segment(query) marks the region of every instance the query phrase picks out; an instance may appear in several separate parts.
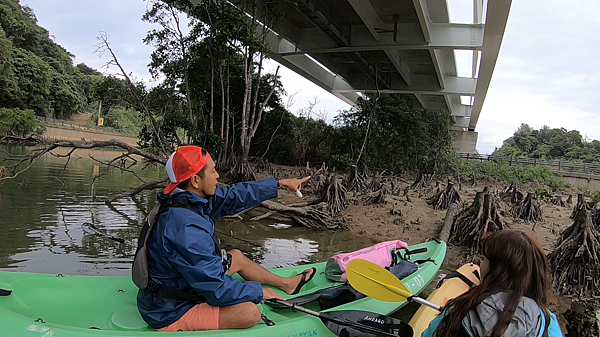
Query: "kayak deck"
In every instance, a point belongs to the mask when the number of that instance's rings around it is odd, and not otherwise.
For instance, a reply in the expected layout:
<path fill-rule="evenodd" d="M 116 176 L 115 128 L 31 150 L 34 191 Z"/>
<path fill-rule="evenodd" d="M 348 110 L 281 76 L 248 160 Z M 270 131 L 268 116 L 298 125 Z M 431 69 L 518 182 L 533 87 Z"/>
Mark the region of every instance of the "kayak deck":
<path fill-rule="evenodd" d="M 70 276 L 14 272 L 0 272 L 0 289 L 13 291 L 9 296 L 0 296 L 0 325 L 7 336 L 42 336 L 50 330 L 53 337 L 67 337 L 87 335 L 138 336 L 154 332 L 142 319 L 137 309 L 136 298 L 138 289 L 132 282 L 129 276 L 116 277 L 110 276 Z M 261 313 L 276 324 L 268 327 L 263 320 L 253 328 L 242 330 L 229 330 L 196 332 L 190 333 L 195 335 L 228 336 L 246 334 L 251 336 L 274 334 L 278 336 L 309 335 L 329 336 L 333 335 L 318 318 L 288 309 L 276 310 L 265 304 L 260 304 Z M 409 247 L 409 249 L 428 247 L 427 252 L 412 255 L 411 259 L 415 260 L 428 258 L 438 263 L 426 262 L 419 266 L 418 270 L 401 281 L 416 294 L 425 288 L 435 276 L 445 256 L 446 246 L 444 242 L 438 243 L 432 241 Z M 300 294 L 292 296 L 281 294 L 286 298 L 304 295 L 340 284 L 326 279 L 324 271 L 326 262 L 313 264 L 271 270 L 276 274 L 285 277 L 290 277 L 314 266 L 317 270 L 317 275 L 305 286 Z M 404 306 L 406 302 L 393 303 L 376 301 L 370 298 L 365 298 L 330 309 L 329 311 L 348 310 L 361 310 L 387 315 Z M 309 309 L 319 311 L 318 302 L 313 302 L 304 306 Z"/>

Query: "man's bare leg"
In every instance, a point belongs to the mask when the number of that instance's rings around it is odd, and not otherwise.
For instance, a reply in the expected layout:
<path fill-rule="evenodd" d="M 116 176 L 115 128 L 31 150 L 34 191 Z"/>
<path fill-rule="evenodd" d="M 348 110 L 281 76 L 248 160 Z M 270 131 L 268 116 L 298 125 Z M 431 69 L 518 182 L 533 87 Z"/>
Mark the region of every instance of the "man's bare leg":
<path fill-rule="evenodd" d="M 292 294 L 302 279 L 302 275 L 298 275 L 290 278 L 284 278 L 276 275 L 270 272 L 246 257 L 239 250 L 235 249 L 228 252 L 232 257 L 232 263 L 229 271 L 229 275 L 232 275 L 237 272 L 247 281 L 255 281 L 265 285 L 273 286 L 282 290 L 288 294 Z M 311 276 L 313 271 L 309 269 L 305 277 L 306 280 Z"/>
<path fill-rule="evenodd" d="M 219 308 L 219 329 L 240 329 L 252 327 L 260 321 L 261 317 L 260 309 L 253 303 L 249 302 L 245 302 L 236 305 L 228 306 Z"/>

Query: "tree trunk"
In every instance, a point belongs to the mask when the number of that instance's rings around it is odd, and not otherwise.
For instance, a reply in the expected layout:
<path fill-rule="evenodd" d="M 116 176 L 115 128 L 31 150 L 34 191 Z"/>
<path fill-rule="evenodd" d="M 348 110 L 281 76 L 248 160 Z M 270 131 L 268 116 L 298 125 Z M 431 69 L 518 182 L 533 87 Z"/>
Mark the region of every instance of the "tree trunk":
<path fill-rule="evenodd" d="M 219 75 L 220 79 L 221 95 L 221 112 L 220 135 L 221 139 L 225 138 L 224 137 L 224 133 L 225 113 L 226 109 L 225 108 L 225 96 L 224 83 L 223 66 L 221 60 L 219 63 Z"/>

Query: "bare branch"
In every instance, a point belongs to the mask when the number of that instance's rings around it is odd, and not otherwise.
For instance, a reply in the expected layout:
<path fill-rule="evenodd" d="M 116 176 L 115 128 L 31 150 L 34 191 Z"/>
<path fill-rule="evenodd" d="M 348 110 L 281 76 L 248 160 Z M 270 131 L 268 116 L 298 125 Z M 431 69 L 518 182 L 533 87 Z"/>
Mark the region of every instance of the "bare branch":
<path fill-rule="evenodd" d="M 107 200 L 107 202 L 112 202 L 121 198 L 135 195 L 145 190 L 151 190 L 164 187 L 165 183 L 169 178 L 167 177 L 162 179 L 154 181 L 148 182 L 139 186 L 129 189 L 129 191 L 121 193 L 112 197 Z"/>
<path fill-rule="evenodd" d="M 96 51 L 99 55 L 103 55 L 107 51 L 111 54 L 112 60 L 106 63 L 115 65 L 120 69 L 121 73 L 127 81 L 130 91 L 138 103 L 143 109 L 149 120 L 155 134 L 159 142 L 158 147 L 163 153 L 166 156 L 170 155 L 174 150 L 165 137 L 153 116 L 148 107 L 138 92 L 137 89 L 119 62 L 115 54 L 108 43 L 108 34 L 105 32 L 100 32 L 100 36 L 97 38 L 99 41 Z"/>

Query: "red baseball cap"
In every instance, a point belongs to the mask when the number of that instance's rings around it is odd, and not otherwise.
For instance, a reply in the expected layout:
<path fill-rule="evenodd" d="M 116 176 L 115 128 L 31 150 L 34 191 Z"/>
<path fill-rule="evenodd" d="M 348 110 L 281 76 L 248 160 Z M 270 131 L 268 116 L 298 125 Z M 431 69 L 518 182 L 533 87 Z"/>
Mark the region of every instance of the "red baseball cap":
<path fill-rule="evenodd" d="M 200 147 L 194 146 L 182 146 L 171 154 L 165 165 L 170 182 L 164 190 L 164 194 L 169 194 L 182 182 L 190 178 L 201 171 L 207 163 L 210 157 L 207 151 L 206 151 Z"/>

